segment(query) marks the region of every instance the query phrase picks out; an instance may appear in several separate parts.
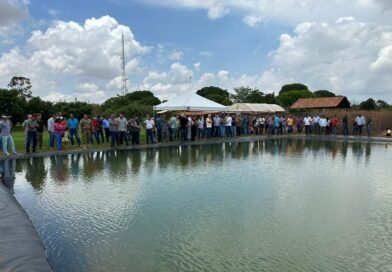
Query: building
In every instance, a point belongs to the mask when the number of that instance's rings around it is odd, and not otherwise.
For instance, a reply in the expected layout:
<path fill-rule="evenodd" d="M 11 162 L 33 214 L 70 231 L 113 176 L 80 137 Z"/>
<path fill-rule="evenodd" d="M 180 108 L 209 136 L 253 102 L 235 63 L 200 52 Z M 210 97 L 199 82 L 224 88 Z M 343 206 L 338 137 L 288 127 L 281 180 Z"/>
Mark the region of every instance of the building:
<path fill-rule="evenodd" d="M 334 97 L 312 98 L 301 98 L 296 101 L 290 108 L 291 109 L 338 109 L 350 108 L 350 103 L 347 98 L 348 97 L 342 96 L 338 96 Z"/>

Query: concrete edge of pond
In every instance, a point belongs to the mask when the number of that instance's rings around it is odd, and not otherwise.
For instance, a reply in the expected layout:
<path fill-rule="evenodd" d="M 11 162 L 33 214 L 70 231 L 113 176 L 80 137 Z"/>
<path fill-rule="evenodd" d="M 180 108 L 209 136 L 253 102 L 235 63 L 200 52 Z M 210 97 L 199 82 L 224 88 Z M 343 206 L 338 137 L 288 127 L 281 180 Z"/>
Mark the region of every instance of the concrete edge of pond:
<path fill-rule="evenodd" d="M 342 135 L 334 136 L 324 136 L 314 135 L 310 136 L 302 135 L 284 135 L 278 136 L 256 135 L 252 135 L 250 136 L 227 138 L 216 138 L 199 140 L 192 142 L 193 141 L 161 143 L 136 145 L 137 146 L 122 146 L 114 148 L 107 147 L 101 148 L 77 149 L 58 151 L 52 151 L 40 152 L 29 154 L 22 154 L 6 156 L 1 156 L 0 160 L 19 159 L 39 157 L 47 157 L 55 155 L 85 154 L 106 151 L 142 150 L 153 148 L 155 148 L 201 145 L 215 144 L 233 142 L 247 142 L 271 139 L 297 139 L 323 141 L 327 141 L 331 142 L 335 141 L 342 142 L 352 142 L 388 144 L 392 144 L 392 138 L 382 137 L 352 136 L 340 136 Z"/>
<path fill-rule="evenodd" d="M 20 272 L 24 271 L 39 272 L 53 271 L 46 256 L 44 247 L 32 223 L 24 210 L 7 188 L 0 181 L 0 267 L 0 271 L 7 271 Z"/>

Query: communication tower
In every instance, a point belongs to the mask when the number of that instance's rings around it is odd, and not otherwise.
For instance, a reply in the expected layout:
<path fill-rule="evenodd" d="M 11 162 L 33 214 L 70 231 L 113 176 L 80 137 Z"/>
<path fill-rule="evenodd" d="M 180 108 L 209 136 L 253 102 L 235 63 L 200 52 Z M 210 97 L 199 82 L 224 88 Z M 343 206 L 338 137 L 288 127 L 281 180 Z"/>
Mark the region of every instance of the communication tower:
<path fill-rule="evenodd" d="M 124 34 L 122 32 L 122 55 L 121 72 L 121 95 L 125 95 L 128 93 L 127 80 L 128 80 L 127 77 L 125 69 L 125 56 L 124 39 Z"/>

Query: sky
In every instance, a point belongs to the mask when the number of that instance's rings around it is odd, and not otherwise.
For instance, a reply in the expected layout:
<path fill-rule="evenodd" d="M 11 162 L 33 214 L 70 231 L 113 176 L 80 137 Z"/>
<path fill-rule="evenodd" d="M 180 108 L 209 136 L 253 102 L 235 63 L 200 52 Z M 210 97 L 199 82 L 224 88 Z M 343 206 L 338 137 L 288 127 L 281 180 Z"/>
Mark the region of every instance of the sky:
<path fill-rule="evenodd" d="M 216 86 L 232 92 L 234 88 L 242 86 L 256 88 L 265 93 L 278 93 L 282 85 L 297 82 L 306 84 L 313 91 L 323 89 L 348 97 L 351 102 L 358 103 L 370 97 L 392 103 L 392 1 L 388 0 L 179 0 L 57 0 L 0 0 L 0 88 L 6 88 L 12 76 L 24 76 L 31 79 L 33 95 L 52 102 L 80 100 L 98 104 L 121 92 L 121 34 L 125 36 L 125 57 L 129 91 L 149 90 L 162 100 L 172 98 L 185 92 L 194 91 L 207 86 Z"/>

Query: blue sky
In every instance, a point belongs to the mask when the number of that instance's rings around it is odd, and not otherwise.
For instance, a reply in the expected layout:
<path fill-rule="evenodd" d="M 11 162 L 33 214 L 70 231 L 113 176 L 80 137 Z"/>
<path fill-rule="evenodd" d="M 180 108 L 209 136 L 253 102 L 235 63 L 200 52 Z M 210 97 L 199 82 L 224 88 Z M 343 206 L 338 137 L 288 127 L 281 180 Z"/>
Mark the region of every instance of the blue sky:
<path fill-rule="evenodd" d="M 392 29 L 391 2 L 386 0 L 352 0 L 342 1 L 288 0 L 283 2 L 276 0 L 246 0 L 242 1 L 226 0 L 195 1 L 191 0 L 125 0 L 67 1 L 3 0 L 0 5 L 0 86 L 5 87 L 13 75 L 23 75 L 32 79 L 33 94 L 52 101 L 77 99 L 98 103 L 118 93 L 120 85 L 120 46 L 121 33 L 125 34 L 127 71 L 130 90 L 148 89 L 162 99 L 168 99 L 189 90 L 189 76 L 192 76 L 192 87 L 194 91 L 205 86 L 213 85 L 232 91 L 234 87 L 245 86 L 256 87 L 265 93 L 278 92 L 283 84 L 298 82 L 307 84 L 312 90 L 327 89 L 339 94 L 347 95 L 351 101 L 359 102 L 369 97 L 380 98 L 392 103 Z"/>

